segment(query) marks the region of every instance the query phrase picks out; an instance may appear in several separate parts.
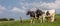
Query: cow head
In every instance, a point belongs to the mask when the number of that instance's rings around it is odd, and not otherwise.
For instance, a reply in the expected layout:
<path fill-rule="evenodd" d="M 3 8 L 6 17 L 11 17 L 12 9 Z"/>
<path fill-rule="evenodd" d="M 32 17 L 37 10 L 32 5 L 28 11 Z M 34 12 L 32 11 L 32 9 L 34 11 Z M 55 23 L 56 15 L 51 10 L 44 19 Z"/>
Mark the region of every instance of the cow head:
<path fill-rule="evenodd" d="M 36 10 L 37 17 L 41 16 L 43 14 L 42 10 L 37 9 L 37 12 Z"/>
<path fill-rule="evenodd" d="M 28 11 L 26 15 L 30 15 L 31 17 L 35 17 L 35 12 L 33 11 Z"/>
<path fill-rule="evenodd" d="M 26 15 L 29 15 L 31 11 L 27 11 Z"/>

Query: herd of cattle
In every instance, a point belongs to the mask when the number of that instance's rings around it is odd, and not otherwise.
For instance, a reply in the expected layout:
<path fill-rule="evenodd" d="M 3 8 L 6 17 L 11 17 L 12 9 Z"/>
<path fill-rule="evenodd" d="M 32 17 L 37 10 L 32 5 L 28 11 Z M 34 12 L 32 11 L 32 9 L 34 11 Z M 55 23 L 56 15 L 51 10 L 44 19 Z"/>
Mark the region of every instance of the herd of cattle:
<path fill-rule="evenodd" d="M 55 19 L 54 15 L 55 17 L 55 10 L 54 9 L 48 10 L 42 10 L 38 9 L 35 11 L 29 11 L 31 10 L 27 11 L 27 14 L 25 15 L 30 15 L 31 19 L 30 21 L 32 21 L 29 23 L 34 23 L 35 18 L 36 19 L 39 19 L 40 24 L 41 23 L 50 22 L 54 22 L 54 17 Z"/>

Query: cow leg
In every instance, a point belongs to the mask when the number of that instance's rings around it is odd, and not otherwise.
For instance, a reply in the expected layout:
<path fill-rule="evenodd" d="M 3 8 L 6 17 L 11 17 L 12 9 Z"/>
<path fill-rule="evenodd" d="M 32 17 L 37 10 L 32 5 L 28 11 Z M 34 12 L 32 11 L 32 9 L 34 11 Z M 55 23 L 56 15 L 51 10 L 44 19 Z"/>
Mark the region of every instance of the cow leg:
<path fill-rule="evenodd" d="M 41 17 L 43 18 L 43 23 L 45 23 L 45 19 L 46 21 L 45 16 Z"/>
<path fill-rule="evenodd" d="M 40 23 L 42 23 L 42 16 L 39 16 Z"/>
<path fill-rule="evenodd" d="M 36 22 L 36 20 L 35 22 L 36 18 L 33 19 L 33 24 Z"/>
<path fill-rule="evenodd" d="M 35 18 L 33 17 L 31 17 L 31 23 L 35 23 Z"/>
<path fill-rule="evenodd" d="M 54 22 L 54 14 L 51 18 L 51 22 Z"/>
<path fill-rule="evenodd" d="M 30 21 L 32 22 L 29 23 L 33 23 L 33 18 L 32 16 Z"/>

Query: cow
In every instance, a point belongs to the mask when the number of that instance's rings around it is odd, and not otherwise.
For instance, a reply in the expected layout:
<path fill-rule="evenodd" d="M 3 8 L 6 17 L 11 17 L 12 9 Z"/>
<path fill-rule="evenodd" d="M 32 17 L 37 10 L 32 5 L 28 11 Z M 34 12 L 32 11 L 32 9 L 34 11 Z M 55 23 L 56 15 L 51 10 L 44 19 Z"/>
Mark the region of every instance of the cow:
<path fill-rule="evenodd" d="M 40 20 L 40 24 L 41 23 L 45 21 L 43 17 L 45 16 L 43 14 L 45 13 L 41 10 L 37 9 L 36 12 L 36 17 Z"/>
<path fill-rule="evenodd" d="M 31 18 L 30 23 L 34 23 L 35 19 L 35 12 L 33 11 L 27 11 L 27 14 L 25 15 L 30 15 Z"/>
<path fill-rule="evenodd" d="M 54 9 L 52 10 L 41 10 L 37 9 L 36 11 L 27 11 L 27 14 L 25 15 L 30 15 L 31 19 L 30 21 L 32 21 L 29 23 L 33 23 L 34 22 L 36 18 L 40 20 L 40 23 L 43 23 L 41 22 L 45 23 L 47 21 L 45 20 L 49 21 L 54 22 L 55 10 Z M 48 19 L 46 19 L 47 17 Z"/>
<path fill-rule="evenodd" d="M 37 9 L 36 12 L 36 17 L 39 18 L 40 22 L 41 23 L 45 23 L 46 21 L 51 22 L 49 21 L 54 22 L 55 10 L 54 9 L 50 10 L 41 10 Z M 48 18 L 48 19 L 47 20 L 47 18 Z"/>
<path fill-rule="evenodd" d="M 43 10 L 44 14 L 43 15 L 44 20 L 46 20 L 46 18 L 48 18 L 47 21 L 50 22 L 54 22 L 55 16 L 55 10 L 53 9 L 51 10 Z"/>

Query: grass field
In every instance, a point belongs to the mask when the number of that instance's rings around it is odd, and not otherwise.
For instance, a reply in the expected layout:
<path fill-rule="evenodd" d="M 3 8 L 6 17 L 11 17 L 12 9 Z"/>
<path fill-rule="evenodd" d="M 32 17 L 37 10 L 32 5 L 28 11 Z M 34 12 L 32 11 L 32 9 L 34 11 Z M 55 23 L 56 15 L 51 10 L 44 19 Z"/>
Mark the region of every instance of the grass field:
<path fill-rule="evenodd" d="M 20 21 L 8 21 L 0 22 L 0 26 L 60 26 L 60 14 L 56 14 L 55 18 L 56 18 L 55 22 L 51 23 L 52 22 L 41 23 L 31 24 L 30 25 L 29 20 L 24 20 L 22 24 Z"/>

